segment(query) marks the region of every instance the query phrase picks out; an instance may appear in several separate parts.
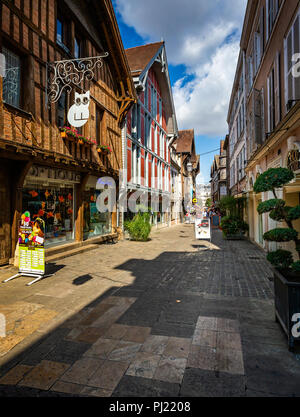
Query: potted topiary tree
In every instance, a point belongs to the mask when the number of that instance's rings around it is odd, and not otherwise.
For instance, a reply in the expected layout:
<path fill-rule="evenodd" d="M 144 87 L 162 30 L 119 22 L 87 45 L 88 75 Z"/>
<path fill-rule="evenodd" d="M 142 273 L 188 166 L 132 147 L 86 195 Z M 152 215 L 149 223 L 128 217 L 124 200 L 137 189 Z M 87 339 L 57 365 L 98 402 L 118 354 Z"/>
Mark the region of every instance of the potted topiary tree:
<path fill-rule="evenodd" d="M 220 227 L 223 233 L 223 237 L 227 240 L 243 240 L 245 239 L 245 235 L 249 229 L 249 227 L 247 223 L 239 217 L 237 216 L 225 216 L 227 217 L 223 217 L 221 222 Z"/>
<path fill-rule="evenodd" d="M 260 203 L 257 209 L 259 214 L 269 213 L 270 218 L 278 222 L 284 223 L 288 226 L 271 230 L 264 234 L 263 239 L 270 242 L 294 242 L 296 251 L 299 258 L 295 263 L 291 252 L 281 249 L 269 253 L 267 257 L 268 261 L 273 265 L 274 275 L 275 307 L 275 313 L 276 321 L 279 321 L 288 337 L 289 350 L 293 350 L 295 343 L 298 338 L 293 331 L 293 327 L 295 324 L 295 315 L 300 313 L 300 241 L 298 236 L 298 232 L 293 225 L 293 221 L 300 219 L 300 206 L 292 207 L 287 206 L 285 201 L 277 197 L 277 189 L 291 182 L 294 178 L 294 173 L 288 169 L 284 168 L 272 168 L 259 176 L 254 186 L 254 193 L 259 193 L 273 191 L 274 199 Z"/>
<path fill-rule="evenodd" d="M 241 240 L 245 239 L 245 236 L 249 229 L 248 224 L 243 220 L 243 216 L 244 198 L 235 198 L 232 196 L 226 196 L 221 199 L 219 203 L 219 208 L 221 212 L 226 215 L 223 217 L 221 222 L 220 227 L 223 233 L 223 237 L 227 240 Z"/>

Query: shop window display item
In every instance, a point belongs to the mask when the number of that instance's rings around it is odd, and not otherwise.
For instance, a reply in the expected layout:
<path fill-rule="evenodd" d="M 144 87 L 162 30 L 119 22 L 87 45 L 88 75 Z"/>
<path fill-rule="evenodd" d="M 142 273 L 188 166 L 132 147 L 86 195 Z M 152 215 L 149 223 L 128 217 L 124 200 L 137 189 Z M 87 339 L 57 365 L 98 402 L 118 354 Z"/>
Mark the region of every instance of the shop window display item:
<path fill-rule="evenodd" d="M 73 227 L 74 223 L 73 218 L 73 188 L 62 188 L 58 186 L 43 188 L 40 186 L 36 186 L 34 190 L 37 194 L 33 198 L 32 188 L 23 190 L 23 210 L 32 213 L 32 219 L 39 218 L 45 222 L 45 231 L 46 243 L 48 246 L 62 242 L 65 242 L 73 239 Z"/>

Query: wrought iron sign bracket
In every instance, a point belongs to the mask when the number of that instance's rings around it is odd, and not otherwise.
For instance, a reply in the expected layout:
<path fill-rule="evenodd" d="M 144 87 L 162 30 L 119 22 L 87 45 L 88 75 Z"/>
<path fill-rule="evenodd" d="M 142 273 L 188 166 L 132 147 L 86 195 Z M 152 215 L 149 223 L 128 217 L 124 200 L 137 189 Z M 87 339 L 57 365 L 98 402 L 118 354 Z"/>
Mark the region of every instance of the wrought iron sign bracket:
<path fill-rule="evenodd" d="M 95 75 L 95 71 L 103 66 L 103 59 L 109 56 L 109 52 L 106 52 L 101 55 L 95 57 L 91 57 L 68 60 L 56 61 L 52 63 L 46 63 L 46 70 L 47 83 L 46 96 L 46 107 L 51 103 L 56 103 L 60 98 L 64 90 L 69 94 L 70 94 L 74 86 L 83 90 L 82 85 L 84 81 L 92 81 Z"/>

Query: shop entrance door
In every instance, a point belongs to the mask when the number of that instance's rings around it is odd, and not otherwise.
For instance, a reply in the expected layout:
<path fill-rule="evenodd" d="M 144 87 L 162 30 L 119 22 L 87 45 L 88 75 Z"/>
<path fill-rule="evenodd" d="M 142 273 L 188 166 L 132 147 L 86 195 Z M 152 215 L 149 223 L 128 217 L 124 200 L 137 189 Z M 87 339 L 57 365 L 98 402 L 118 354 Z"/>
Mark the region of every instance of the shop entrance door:
<path fill-rule="evenodd" d="M 8 264 L 11 253 L 11 236 L 10 213 L 11 209 L 10 204 L 10 190 L 9 181 L 8 170 L 5 169 L 5 165 L 0 164 L 0 265 Z"/>

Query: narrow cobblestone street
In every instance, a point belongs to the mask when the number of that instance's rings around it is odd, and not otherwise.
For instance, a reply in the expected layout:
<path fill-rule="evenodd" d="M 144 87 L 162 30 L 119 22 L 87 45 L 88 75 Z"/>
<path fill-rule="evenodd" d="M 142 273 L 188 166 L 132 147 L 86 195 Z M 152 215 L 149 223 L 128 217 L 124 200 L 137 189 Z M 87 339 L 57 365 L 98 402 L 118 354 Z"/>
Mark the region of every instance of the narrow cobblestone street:
<path fill-rule="evenodd" d="M 85 396 L 144 397 L 161 396 L 165 397 L 240 396 L 300 396 L 300 362 L 298 354 L 288 352 L 287 338 L 275 320 L 273 300 L 272 272 L 263 252 L 247 241 L 224 241 L 220 231 L 214 231 L 212 243 L 195 240 L 193 225 L 181 225 L 152 232 L 152 240 L 146 243 L 123 241 L 115 245 L 101 245 L 98 249 L 58 261 L 50 267 L 56 274 L 29 287 L 30 278 L 19 278 L 3 285 L 3 280 L 13 274 L 13 269 L 0 269 L 0 312 L 6 317 L 6 335 L 0 342 L 0 396 Z"/>

